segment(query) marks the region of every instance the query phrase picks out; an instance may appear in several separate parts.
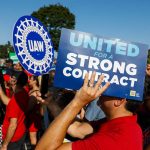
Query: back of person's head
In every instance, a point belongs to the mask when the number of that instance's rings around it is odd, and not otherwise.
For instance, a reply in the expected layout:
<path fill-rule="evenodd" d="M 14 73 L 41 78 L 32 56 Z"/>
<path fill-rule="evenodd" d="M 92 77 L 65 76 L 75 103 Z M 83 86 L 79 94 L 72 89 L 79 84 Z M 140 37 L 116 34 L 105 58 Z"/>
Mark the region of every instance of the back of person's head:
<path fill-rule="evenodd" d="M 66 91 L 62 90 L 59 90 L 57 91 L 52 94 L 52 99 L 51 101 L 55 103 L 55 107 L 56 108 L 52 107 L 51 108 L 49 111 L 49 118 L 51 122 L 54 118 L 53 113 L 56 112 L 57 112 L 58 115 L 69 103 L 70 103 L 73 98 L 74 98 L 75 94 L 73 91 L 68 91 L 64 90 Z"/>
<path fill-rule="evenodd" d="M 74 98 L 75 94 L 73 91 L 66 90 L 61 93 L 58 93 L 58 97 L 55 99 L 55 101 L 60 108 L 63 109 L 70 103 L 73 98 Z"/>
<path fill-rule="evenodd" d="M 28 81 L 28 77 L 25 72 L 22 71 L 19 75 L 17 79 L 17 85 L 22 86 L 20 87 L 24 87 L 27 83 Z"/>
<path fill-rule="evenodd" d="M 137 112 L 138 109 L 141 104 L 141 102 L 133 100 L 127 100 L 127 104 L 126 102 L 125 108 L 129 111 L 133 113 Z"/>
<path fill-rule="evenodd" d="M 5 66 L 6 64 L 6 67 L 13 67 L 13 60 L 11 59 L 7 59 L 6 62 Z"/>

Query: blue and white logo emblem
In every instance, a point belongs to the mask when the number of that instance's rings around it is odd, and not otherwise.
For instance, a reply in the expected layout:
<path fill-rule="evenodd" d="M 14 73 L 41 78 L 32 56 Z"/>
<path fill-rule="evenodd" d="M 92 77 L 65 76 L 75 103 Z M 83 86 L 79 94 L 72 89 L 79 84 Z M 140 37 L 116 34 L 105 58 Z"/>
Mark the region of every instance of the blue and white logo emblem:
<path fill-rule="evenodd" d="M 54 52 L 53 46 L 50 35 L 49 35 L 47 30 L 42 24 L 39 20 L 31 16 L 23 16 L 16 22 L 13 33 L 13 41 L 15 50 L 18 58 L 20 62 L 25 69 L 32 74 L 36 75 L 36 76 L 47 73 L 51 68 L 53 62 Z"/>

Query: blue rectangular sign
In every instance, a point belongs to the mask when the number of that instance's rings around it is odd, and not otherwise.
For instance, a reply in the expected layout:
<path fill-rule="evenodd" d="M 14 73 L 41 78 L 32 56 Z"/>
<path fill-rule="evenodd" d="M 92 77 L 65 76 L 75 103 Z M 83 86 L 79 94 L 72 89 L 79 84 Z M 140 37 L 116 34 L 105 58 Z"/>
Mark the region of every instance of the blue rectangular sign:
<path fill-rule="evenodd" d="M 124 98 L 136 100 L 141 101 L 143 97 L 144 84 L 145 76 L 146 65 L 148 52 L 148 45 L 133 42 L 129 42 L 121 41 L 120 39 L 116 39 L 106 38 L 91 34 L 67 29 L 62 29 L 61 37 L 60 39 L 59 50 L 56 69 L 56 74 L 54 80 L 54 86 L 58 87 L 78 90 L 82 86 L 85 74 L 88 72 L 91 75 L 93 71 L 96 71 L 96 77 L 95 81 L 97 81 L 100 75 L 104 73 L 104 80 L 103 84 L 108 81 L 111 83 L 110 87 L 105 91 L 104 95 Z"/>

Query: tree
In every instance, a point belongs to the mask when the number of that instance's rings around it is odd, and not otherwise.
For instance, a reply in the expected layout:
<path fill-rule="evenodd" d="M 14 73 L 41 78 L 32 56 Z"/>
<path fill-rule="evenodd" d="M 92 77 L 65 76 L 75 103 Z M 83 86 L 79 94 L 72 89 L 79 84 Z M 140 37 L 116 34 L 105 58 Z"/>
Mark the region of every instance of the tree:
<path fill-rule="evenodd" d="M 9 40 L 8 43 L 4 45 L 0 45 L 0 58 L 8 58 L 9 56 L 9 52 L 14 52 L 13 46 L 11 44 Z"/>
<path fill-rule="evenodd" d="M 52 41 L 54 45 L 54 48 L 57 52 L 58 50 L 59 41 L 60 37 L 61 29 L 62 27 L 72 29 L 74 29 L 75 25 L 75 18 L 74 14 L 71 13 L 68 8 L 65 7 L 59 4 L 54 4 L 56 5 L 50 5 L 46 7 L 47 6 L 42 7 L 37 11 L 32 13 L 31 15 L 37 18 L 47 27 L 48 31 L 50 34 L 52 38 Z"/>

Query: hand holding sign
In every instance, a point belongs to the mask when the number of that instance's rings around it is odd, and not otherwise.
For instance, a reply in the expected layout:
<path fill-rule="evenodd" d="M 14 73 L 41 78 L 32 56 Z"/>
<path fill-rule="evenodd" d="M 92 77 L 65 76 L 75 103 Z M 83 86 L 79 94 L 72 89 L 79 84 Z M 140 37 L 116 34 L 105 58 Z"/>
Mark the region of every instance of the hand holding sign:
<path fill-rule="evenodd" d="M 76 93 L 75 98 L 75 99 L 79 101 L 79 105 L 80 103 L 83 107 L 84 106 L 89 103 L 93 100 L 100 96 L 101 96 L 102 93 L 109 87 L 110 83 L 108 82 L 102 87 L 100 88 L 102 82 L 104 77 L 103 75 L 99 77 L 99 78 L 95 85 L 94 84 L 95 77 L 96 73 L 94 72 L 91 77 L 90 81 L 88 81 L 89 76 L 88 72 L 86 75 L 84 81 L 84 83 L 81 89 Z"/>
<path fill-rule="evenodd" d="M 82 86 L 85 75 L 87 72 L 91 77 L 92 72 L 96 71 L 95 81 L 98 81 L 99 76 L 104 75 L 104 80 L 102 84 L 109 82 L 113 88 L 111 88 L 102 94 L 104 95 L 136 100 L 141 101 L 143 97 L 143 91 L 145 75 L 146 65 L 146 60 L 148 52 L 148 45 L 142 44 L 143 43 L 129 42 L 123 41 L 119 39 L 106 38 L 100 36 L 68 29 L 62 29 L 61 37 L 59 45 L 59 51 L 57 60 L 56 73 L 54 81 L 54 86 L 58 87 L 78 90 Z"/>

